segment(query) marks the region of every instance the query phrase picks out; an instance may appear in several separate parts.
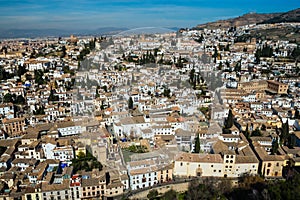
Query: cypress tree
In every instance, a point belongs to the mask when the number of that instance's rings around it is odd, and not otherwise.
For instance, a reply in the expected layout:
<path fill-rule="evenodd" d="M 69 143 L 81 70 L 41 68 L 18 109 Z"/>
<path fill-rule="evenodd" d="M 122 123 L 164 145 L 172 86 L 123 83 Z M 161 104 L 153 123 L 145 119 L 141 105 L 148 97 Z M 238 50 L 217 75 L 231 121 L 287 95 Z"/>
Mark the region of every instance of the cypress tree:
<path fill-rule="evenodd" d="M 128 101 L 128 107 L 129 109 L 133 109 L 133 101 L 131 96 Z"/>
<path fill-rule="evenodd" d="M 200 138 L 198 133 L 197 136 L 195 140 L 195 148 L 194 152 L 197 153 L 201 152 L 200 151 Z"/>
<path fill-rule="evenodd" d="M 278 142 L 278 138 L 275 138 L 277 139 L 273 141 L 272 144 L 272 151 L 271 149 L 272 153 L 271 151 L 272 155 L 275 155 L 277 152 L 279 147 Z"/>
<path fill-rule="evenodd" d="M 228 115 L 228 116 L 225 121 L 225 128 L 228 129 L 229 129 L 233 126 L 234 122 L 234 114 L 233 116 L 232 111 L 230 108 Z"/>
<path fill-rule="evenodd" d="M 281 139 L 281 143 L 284 145 L 286 144 L 289 134 L 289 128 L 288 119 L 285 124 L 284 122 L 282 125 Z"/>

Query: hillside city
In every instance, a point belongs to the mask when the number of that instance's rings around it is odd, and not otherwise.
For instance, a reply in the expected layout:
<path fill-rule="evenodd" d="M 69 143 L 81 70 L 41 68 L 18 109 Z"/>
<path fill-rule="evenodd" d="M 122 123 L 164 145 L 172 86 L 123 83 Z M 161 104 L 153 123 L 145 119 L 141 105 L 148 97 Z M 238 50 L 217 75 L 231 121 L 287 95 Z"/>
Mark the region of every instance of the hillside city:
<path fill-rule="evenodd" d="M 0 110 L 1 117 L 0 144 L 0 199 L 50 200 L 73 199 L 122 199 L 136 193 L 161 186 L 169 186 L 178 183 L 187 183 L 196 179 L 212 178 L 229 180 L 232 187 L 239 186 L 241 176 L 259 176 L 267 180 L 283 180 L 299 172 L 300 160 L 300 126 L 299 122 L 300 94 L 300 80 L 299 75 L 300 45 L 293 41 L 254 38 L 249 35 L 250 30 L 274 28 L 299 27 L 300 23 L 282 23 L 253 25 L 218 29 L 181 29 L 176 32 L 153 34 L 121 34 L 97 37 L 87 36 L 54 37 L 30 39 L 14 39 L 0 40 L 0 95 L 1 99 Z"/>

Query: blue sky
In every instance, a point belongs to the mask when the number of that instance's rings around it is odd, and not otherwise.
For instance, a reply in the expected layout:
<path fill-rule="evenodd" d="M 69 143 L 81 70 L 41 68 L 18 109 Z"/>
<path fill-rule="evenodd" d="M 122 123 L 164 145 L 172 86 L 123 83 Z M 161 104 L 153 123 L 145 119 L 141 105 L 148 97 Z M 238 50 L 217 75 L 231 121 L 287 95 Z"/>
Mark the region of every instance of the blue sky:
<path fill-rule="evenodd" d="M 0 29 L 20 29 L 25 28 L 32 29 L 55 28 L 69 30 L 96 29 L 102 27 L 125 27 L 129 28 L 140 27 L 192 27 L 205 22 L 234 17 L 250 12 L 264 13 L 281 12 L 299 8 L 300 4 L 299 0 L 225 0 L 166 0 L 70 0 L 0 0 Z"/>

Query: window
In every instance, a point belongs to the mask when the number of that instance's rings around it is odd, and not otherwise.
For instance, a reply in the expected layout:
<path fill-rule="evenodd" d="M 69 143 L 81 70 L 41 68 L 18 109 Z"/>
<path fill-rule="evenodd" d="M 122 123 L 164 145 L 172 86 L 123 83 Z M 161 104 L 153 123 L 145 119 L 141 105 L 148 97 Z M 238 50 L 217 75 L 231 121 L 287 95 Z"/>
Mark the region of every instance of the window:
<path fill-rule="evenodd" d="M 269 164 L 266 166 L 271 167 L 271 163 L 267 163 Z"/>
<path fill-rule="evenodd" d="M 180 166 L 183 166 L 183 163 L 181 161 Z"/>

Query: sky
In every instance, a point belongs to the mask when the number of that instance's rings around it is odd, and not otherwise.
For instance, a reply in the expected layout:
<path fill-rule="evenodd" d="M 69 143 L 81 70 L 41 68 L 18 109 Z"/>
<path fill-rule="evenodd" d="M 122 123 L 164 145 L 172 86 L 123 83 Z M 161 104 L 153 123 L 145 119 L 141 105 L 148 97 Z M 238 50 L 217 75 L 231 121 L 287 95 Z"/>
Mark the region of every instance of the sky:
<path fill-rule="evenodd" d="M 250 12 L 264 13 L 283 12 L 298 8 L 300 7 L 299 0 L 208 0 L 114 0 L 0 0 L 0 29 L 53 29 L 76 30 L 93 30 L 103 27 L 124 27 L 128 28 L 149 27 L 180 27 L 178 28 L 192 27 L 202 23 L 240 16 Z"/>

